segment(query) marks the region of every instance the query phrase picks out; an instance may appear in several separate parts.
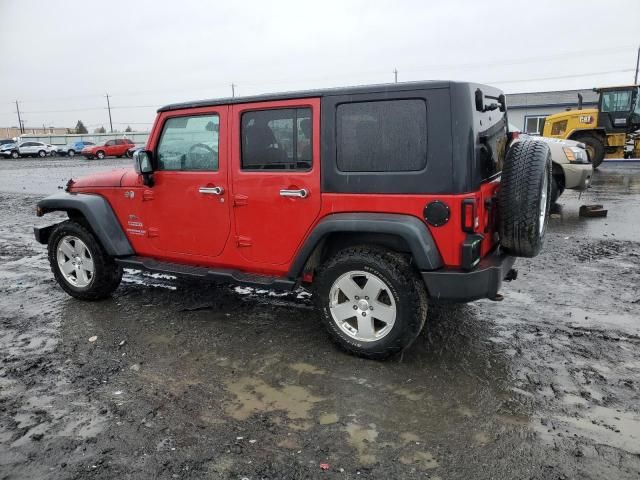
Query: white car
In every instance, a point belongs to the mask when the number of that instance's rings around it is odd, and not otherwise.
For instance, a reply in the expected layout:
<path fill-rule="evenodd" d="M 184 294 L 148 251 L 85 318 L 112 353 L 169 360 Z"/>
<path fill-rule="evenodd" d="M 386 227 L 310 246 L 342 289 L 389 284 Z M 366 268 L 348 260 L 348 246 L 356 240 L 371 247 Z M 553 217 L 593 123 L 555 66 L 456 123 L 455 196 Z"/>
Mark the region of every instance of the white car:
<path fill-rule="evenodd" d="M 30 156 L 43 158 L 55 151 L 55 147 L 42 142 L 30 141 L 24 141 L 16 144 L 13 148 L 0 151 L 1 154 L 5 157 L 10 157 L 16 159 L 22 157 Z"/>
<path fill-rule="evenodd" d="M 541 141 L 547 143 L 551 151 L 552 169 L 551 203 L 555 203 L 565 189 L 571 189 L 581 191 L 585 190 L 590 186 L 593 173 L 593 168 L 584 144 L 576 141 L 534 136 L 522 133 L 514 125 L 509 125 L 509 131 L 519 133 L 515 141 L 526 139 Z"/>

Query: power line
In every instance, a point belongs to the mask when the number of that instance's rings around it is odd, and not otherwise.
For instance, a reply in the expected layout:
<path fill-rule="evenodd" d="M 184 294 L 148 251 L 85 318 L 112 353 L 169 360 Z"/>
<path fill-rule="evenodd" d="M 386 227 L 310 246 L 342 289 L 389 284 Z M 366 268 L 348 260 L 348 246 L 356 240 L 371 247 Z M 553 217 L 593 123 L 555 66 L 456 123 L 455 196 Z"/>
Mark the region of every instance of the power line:
<path fill-rule="evenodd" d="M 565 75 L 561 76 L 546 77 L 511 80 L 499 80 L 485 81 L 481 83 L 493 84 L 516 83 L 538 81 L 552 80 L 594 76 L 610 74 L 619 73 L 625 73 L 633 71 L 633 69 L 622 69 L 620 70 L 605 71 L 597 72 Z"/>
<path fill-rule="evenodd" d="M 635 51 L 636 45 L 623 45 L 621 46 L 559 53 L 555 54 L 520 58 L 511 60 L 491 62 L 480 62 L 426 65 L 403 68 L 403 71 L 427 71 L 435 69 L 465 69 L 479 67 L 507 66 L 538 62 L 548 60 L 600 55 L 615 53 L 626 53 L 623 51 L 633 48 Z M 168 89 L 151 91 L 123 92 L 109 95 L 111 97 L 138 96 L 167 93 L 189 92 L 197 90 L 208 90 L 218 87 L 223 87 L 229 84 L 217 83 L 201 86 L 178 89 Z M 32 103 L 81 98 L 95 98 L 101 96 L 100 94 L 87 94 L 74 96 L 54 97 L 49 97 L 45 99 L 22 100 L 21 103 Z M 347 73 L 331 77 L 336 78 L 352 77 L 360 75 L 373 75 L 387 73 L 381 70 L 361 71 L 351 73 Z M 247 83 L 240 80 L 239 84 L 250 86 L 255 86 L 280 84 L 288 80 L 275 80 L 270 82 L 252 83 L 250 79 Z M 315 80 L 320 77 L 296 77 L 297 80 Z M 236 93 L 232 87 L 232 96 Z M 233 85 L 237 87 L 238 83 Z"/>

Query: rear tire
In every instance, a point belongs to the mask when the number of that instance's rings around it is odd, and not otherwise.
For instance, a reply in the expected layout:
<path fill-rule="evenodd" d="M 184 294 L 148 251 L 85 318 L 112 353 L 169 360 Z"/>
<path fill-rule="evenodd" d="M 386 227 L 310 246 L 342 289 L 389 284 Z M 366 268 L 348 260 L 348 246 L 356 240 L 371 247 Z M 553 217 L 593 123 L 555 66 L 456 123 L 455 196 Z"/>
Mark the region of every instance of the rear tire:
<path fill-rule="evenodd" d="M 500 219 L 499 230 L 501 245 L 512 255 L 522 257 L 535 257 L 542 247 L 551 201 L 552 167 L 550 149 L 546 143 L 533 140 L 525 140 L 515 143 L 507 152 L 502 173 L 501 185 L 498 197 Z"/>
<path fill-rule="evenodd" d="M 73 150 L 69 150 L 67 153 L 68 156 L 71 157 L 71 158 L 75 156 L 75 151 Z"/>
<path fill-rule="evenodd" d="M 605 146 L 601 139 L 590 133 L 582 133 L 574 136 L 572 140 L 584 143 L 587 148 L 593 168 L 596 169 L 601 165 L 604 160 L 605 152 Z"/>
<path fill-rule="evenodd" d="M 107 298 L 119 286 L 123 273 L 122 268 L 106 253 L 91 231 L 80 223 L 69 220 L 57 225 L 52 232 L 48 244 L 48 255 L 51 268 L 56 280 L 65 292 L 78 299 L 91 301 Z"/>
<path fill-rule="evenodd" d="M 425 322 L 427 311 L 427 293 L 423 282 L 404 255 L 373 246 L 360 246 L 342 250 L 325 262 L 318 270 L 314 280 L 316 293 L 315 297 L 324 324 L 334 342 L 349 353 L 371 359 L 382 359 L 406 349 L 418 336 Z"/>
<path fill-rule="evenodd" d="M 41 150 L 38 152 L 38 156 L 41 158 L 42 158 L 46 157 L 47 153 L 45 150 Z"/>
<path fill-rule="evenodd" d="M 99 151 L 96 153 L 96 157 L 101 160 L 105 158 L 105 153 L 103 151 Z"/>
<path fill-rule="evenodd" d="M 11 158 L 16 159 L 17 159 L 21 156 L 20 155 L 18 151 L 12 151 L 11 154 Z"/>

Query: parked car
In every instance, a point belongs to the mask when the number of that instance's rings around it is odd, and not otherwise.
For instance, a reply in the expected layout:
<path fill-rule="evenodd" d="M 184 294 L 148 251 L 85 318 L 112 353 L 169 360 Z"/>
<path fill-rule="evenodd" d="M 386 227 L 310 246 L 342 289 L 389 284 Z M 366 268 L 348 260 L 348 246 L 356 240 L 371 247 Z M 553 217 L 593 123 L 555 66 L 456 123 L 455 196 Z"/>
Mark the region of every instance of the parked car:
<path fill-rule="evenodd" d="M 7 144 L 11 144 L 15 143 L 15 140 L 13 139 L 0 139 L 0 146 L 7 145 Z"/>
<path fill-rule="evenodd" d="M 132 158 L 135 151 L 140 149 L 144 149 L 144 146 L 136 145 L 133 146 L 127 150 L 126 156 L 129 158 Z"/>
<path fill-rule="evenodd" d="M 62 146 L 58 146 L 56 150 L 59 155 L 65 155 L 70 157 L 74 157 L 76 153 L 80 153 L 85 147 L 95 145 L 95 142 L 85 141 L 76 141 Z"/>
<path fill-rule="evenodd" d="M 567 140 L 537 136 L 533 136 L 519 132 L 516 127 L 509 125 L 510 131 L 517 131 L 517 137 L 514 141 L 526 139 L 545 142 L 549 146 L 553 163 L 552 172 L 551 199 L 552 204 L 556 202 L 566 188 L 579 191 L 585 191 L 591 184 L 593 173 L 593 168 L 585 144 L 571 140 Z"/>
<path fill-rule="evenodd" d="M 272 288 L 293 289 L 302 283 L 313 290 L 321 318 L 334 341 L 349 352 L 370 358 L 384 358 L 409 346 L 425 324 L 428 303 L 444 300 L 466 302 L 483 298 L 496 299 L 503 280 L 516 279 L 512 267 L 517 256 L 534 257 L 541 249 L 548 219 L 552 164 L 547 143 L 520 139 L 509 148 L 504 95 L 495 88 L 477 84 L 439 81 L 381 85 L 176 104 L 159 109 L 147 149 L 134 152 L 134 168 L 99 173 L 69 181 L 67 190 L 41 200 L 36 207 L 39 217 L 53 211 L 67 211 L 70 220 L 35 230 L 36 240 L 48 245 L 48 257 L 57 283 L 70 295 L 87 301 L 108 297 L 120 284 L 124 267 Z"/>
<path fill-rule="evenodd" d="M 15 159 L 28 156 L 35 157 L 39 157 L 43 158 L 50 154 L 54 150 L 53 146 L 41 142 L 29 141 L 24 141 L 16 144 L 15 143 L 13 148 L 0 151 L 1 154 L 6 157 L 10 157 Z"/>
<path fill-rule="evenodd" d="M 6 143 L 0 144 L 0 156 L 1 156 L 5 158 L 9 158 L 11 157 L 11 153 L 15 148 L 16 150 L 16 144 L 17 143 L 14 142 L 10 143 Z M 16 151 L 16 159 L 18 155 Z"/>
<path fill-rule="evenodd" d="M 113 140 L 109 140 L 102 144 L 88 146 L 82 149 L 81 153 L 85 158 L 90 159 L 97 158 L 102 159 L 108 156 L 122 157 L 122 156 L 126 155 L 128 149 L 134 145 L 132 141 L 128 139 L 117 139 Z"/>

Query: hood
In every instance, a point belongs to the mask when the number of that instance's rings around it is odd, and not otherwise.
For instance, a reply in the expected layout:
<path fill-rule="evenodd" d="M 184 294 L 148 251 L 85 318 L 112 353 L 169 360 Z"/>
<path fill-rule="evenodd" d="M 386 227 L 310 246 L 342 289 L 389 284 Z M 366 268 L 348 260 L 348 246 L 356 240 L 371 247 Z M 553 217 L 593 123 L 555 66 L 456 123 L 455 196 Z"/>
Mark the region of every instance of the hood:
<path fill-rule="evenodd" d="M 537 136 L 532 138 L 536 140 L 545 142 L 549 144 L 559 144 L 564 147 L 576 147 L 585 148 L 584 143 L 572 140 L 555 138 Z"/>
<path fill-rule="evenodd" d="M 133 170 L 132 168 L 125 168 L 121 169 L 97 173 L 70 180 L 68 186 L 71 191 L 78 188 L 95 187 L 117 187 L 121 186 L 121 180 L 126 173 Z"/>

